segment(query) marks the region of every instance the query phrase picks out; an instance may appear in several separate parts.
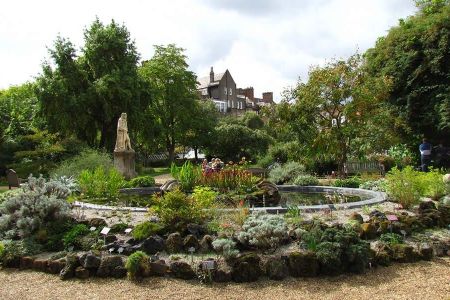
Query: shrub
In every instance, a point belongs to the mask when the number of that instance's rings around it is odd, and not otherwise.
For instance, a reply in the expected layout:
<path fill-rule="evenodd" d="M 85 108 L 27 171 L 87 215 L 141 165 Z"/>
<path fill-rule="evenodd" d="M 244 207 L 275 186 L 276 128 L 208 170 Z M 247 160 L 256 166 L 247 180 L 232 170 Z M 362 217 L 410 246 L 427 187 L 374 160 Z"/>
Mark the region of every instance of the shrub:
<path fill-rule="evenodd" d="M 217 239 L 212 242 L 212 245 L 215 251 L 222 254 L 222 255 L 226 260 L 234 258 L 239 254 L 239 251 L 235 248 L 236 244 L 233 240 L 224 238 L 220 238 L 222 239 Z"/>
<path fill-rule="evenodd" d="M 0 261 L 1 261 L 5 251 L 5 247 L 3 243 L 4 242 L 0 242 Z"/>
<path fill-rule="evenodd" d="M 425 173 L 421 173 L 421 175 L 424 187 L 424 196 L 430 197 L 434 200 L 438 200 L 439 199 L 446 194 L 446 185 L 442 179 L 444 174 L 438 170 L 436 169 L 431 169 L 430 167 L 430 171 Z"/>
<path fill-rule="evenodd" d="M 124 184 L 124 187 L 130 188 L 141 187 L 151 187 L 155 185 L 155 179 L 151 176 L 141 176 L 132 179 Z"/>
<path fill-rule="evenodd" d="M 13 197 L 18 195 L 18 194 L 22 192 L 22 190 L 20 189 L 11 189 L 13 190 L 8 190 L 2 193 L 0 193 L 0 204 L 4 202 L 6 200 Z"/>
<path fill-rule="evenodd" d="M 200 176 L 200 172 L 199 169 L 194 166 L 193 165 L 190 161 L 186 161 L 182 166 L 181 168 L 177 167 L 174 163 L 172 163 L 171 168 L 171 175 L 180 182 L 181 189 L 184 191 L 192 191 Z"/>
<path fill-rule="evenodd" d="M 70 205 L 65 201 L 70 192 L 69 190 L 58 182 L 51 181 L 47 182 L 41 177 L 39 178 L 29 177 L 28 182 L 23 188 L 23 192 L 3 202 L 0 207 L 0 238 L 6 238 L 11 239 L 28 237 L 42 228 L 46 228 L 51 223 L 70 218 Z"/>
<path fill-rule="evenodd" d="M 150 258 L 148 255 L 141 251 L 137 251 L 132 254 L 128 257 L 126 262 L 125 267 L 127 270 L 127 274 L 129 279 L 134 280 L 139 277 L 141 277 L 145 275 L 149 272 L 150 266 Z"/>
<path fill-rule="evenodd" d="M 378 239 L 382 242 L 388 245 L 389 246 L 391 246 L 404 243 L 403 242 L 403 238 L 401 235 L 394 233 L 383 233 L 385 234 L 381 234 L 380 238 Z"/>
<path fill-rule="evenodd" d="M 197 204 L 198 206 L 207 208 L 213 206 L 214 203 L 216 199 L 219 194 L 213 190 L 209 187 L 206 187 L 199 186 L 195 187 L 193 192 L 191 196 Z"/>
<path fill-rule="evenodd" d="M 69 231 L 64 235 L 63 240 L 63 244 L 65 248 L 72 246 L 75 248 L 79 248 L 81 247 L 78 241 L 78 238 L 87 234 L 90 232 L 89 228 L 84 224 L 77 224 Z"/>
<path fill-rule="evenodd" d="M 353 176 L 355 177 L 352 177 L 344 179 L 337 179 L 333 184 L 333 186 L 338 187 L 357 188 L 361 185 L 362 182 L 360 178 Z"/>
<path fill-rule="evenodd" d="M 265 249 L 276 249 L 280 243 L 287 238 L 287 227 L 284 218 L 278 215 L 272 215 L 261 212 L 257 212 L 252 214 L 247 218 L 242 227 L 242 231 L 238 233 L 237 238 L 241 243 Z"/>
<path fill-rule="evenodd" d="M 124 223 L 118 223 L 111 226 L 111 233 L 123 233 L 125 230 L 126 229 L 131 227 L 128 224 Z"/>
<path fill-rule="evenodd" d="M 423 181 L 421 180 L 422 172 L 415 171 L 410 165 L 401 170 L 395 167 L 386 175 L 386 189 L 389 196 L 395 201 L 401 204 L 404 208 L 408 208 L 414 205 L 419 203 L 420 198 L 424 191 Z"/>
<path fill-rule="evenodd" d="M 86 170 L 82 171 L 79 177 L 79 183 L 80 189 L 84 196 L 91 198 L 105 198 L 109 199 L 113 198 L 117 198 L 119 193 L 119 189 L 123 187 L 125 181 L 122 175 L 115 169 L 111 169 L 108 171 L 106 173 L 102 167 L 97 167 L 94 171 Z"/>
<path fill-rule="evenodd" d="M 299 175 L 294 179 L 292 183 L 295 185 L 306 186 L 314 186 L 319 184 L 319 180 L 314 176 L 310 175 Z"/>
<path fill-rule="evenodd" d="M 359 188 L 363 189 L 386 192 L 386 180 L 385 178 L 381 178 L 381 179 L 369 181 L 364 182 L 360 184 Z"/>
<path fill-rule="evenodd" d="M 241 190 L 245 191 L 253 189 L 254 185 L 259 181 L 259 178 L 255 177 L 248 171 L 244 169 L 238 165 L 234 164 L 222 170 L 214 172 L 208 172 L 201 175 L 200 179 L 199 184 L 213 188 L 217 189 L 224 192 L 232 190 L 234 191 Z"/>
<path fill-rule="evenodd" d="M 154 195 L 153 198 L 154 204 L 151 208 L 161 219 L 161 220 L 170 230 L 182 232 L 186 227 L 187 224 L 192 223 L 202 223 L 205 219 L 205 215 L 202 210 L 208 207 L 203 207 L 198 203 L 197 203 L 193 197 L 189 197 L 178 189 L 164 194 L 164 196 Z"/>
<path fill-rule="evenodd" d="M 78 155 L 63 162 L 55 169 L 51 172 L 52 176 L 61 176 L 72 177 L 76 178 L 80 175 L 82 171 L 87 170 L 92 172 L 98 168 L 102 168 L 104 172 L 108 172 L 110 170 L 114 168 L 112 159 L 111 159 L 110 155 L 104 152 L 100 152 L 92 149 L 88 149 L 83 151 Z"/>
<path fill-rule="evenodd" d="M 270 181 L 275 183 L 276 184 L 282 184 L 288 182 L 292 180 L 298 176 L 303 174 L 305 171 L 305 167 L 301 164 L 297 162 L 288 162 L 288 163 L 274 167 L 269 173 L 269 179 Z"/>
<path fill-rule="evenodd" d="M 150 221 L 146 221 L 136 225 L 133 230 L 132 233 L 133 238 L 137 240 L 142 240 L 147 238 L 155 234 L 160 233 L 163 228 L 161 225 Z"/>
<path fill-rule="evenodd" d="M 41 245 L 37 244 L 33 239 L 26 238 L 26 239 L 15 241 L 17 240 L 6 240 L 2 241 L 3 247 L 3 252 L 0 256 L 0 263 L 4 266 L 8 266 L 15 261 L 17 266 L 21 257 L 26 256 L 34 255 L 40 253 L 42 249 Z"/>
<path fill-rule="evenodd" d="M 403 167 L 409 165 L 410 165 L 413 160 L 414 154 L 409 150 L 405 144 L 401 144 L 393 146 L 388 150 L 388 156 L 392 158 L 394 162 L 397 167 Z"/>

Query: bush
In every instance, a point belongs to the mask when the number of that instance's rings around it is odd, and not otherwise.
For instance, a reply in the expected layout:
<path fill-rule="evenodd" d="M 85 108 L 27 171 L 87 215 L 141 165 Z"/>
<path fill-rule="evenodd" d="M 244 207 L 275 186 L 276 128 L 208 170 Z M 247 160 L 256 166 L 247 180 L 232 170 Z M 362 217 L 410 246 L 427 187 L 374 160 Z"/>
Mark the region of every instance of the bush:
<path fill-rule="evenodd" d="M 114 168 L 113 162 L 109 154 L 91 149 L 87 149 L 89 150 L 85 150 L 78 155 L 63 162 L 55 169 L 51 172 L 52 176 L 61 176 L 72 177 L 76 178 L 80 175 L 82 171 L 87 170 L 92 172 L 98 168 L 102 168 L 105 173 Z"/>
<path fill-rule="evenodd" d="M 239 254 L 239 250 L 235 249 L 236 244 L 233 240 L 224 238 L 220 238 L 222 239 L 217 239 L 212 242 L 212 245 L 215 251 L 222 254 L 222 255 L 226 260 L 234 258 Z"/>
<path fill-rule="evenodd" d="M 292 180 L 305 172 L 305 167 L 301 164 L 297 162 L 289 162 L 285 164 L 277 166 L 272 169 L 269 174 L 269 180 L 274 183 L 277 184 L 283 184 Z"/>
<path fill-rule="evenodd" d="M 425 190 L 421 179 L 422 173 L 414 170 L 410 165 L 401 170 L 395 167 L 386 175 L 386 189 L 389 196 L 395 201 L 401 204 L 404 208 L 408 208 L 414 205 L 419 203 L 421 195 L 423 195 Z"/>
<path fill-rule="evenodd" d="M 0 261 L 1 261 L 5 251 L 5 247 L 3 243 L 4 242 L 0 242 Z"/>
<path fill-rule="evenodd" d="M 209 208 L 206 203 L 197 202 L 193 197 L 189 197 L 178 189 L 164 194 L 164 196 L 154 195 L 153 200 L 155 204 L 151 208 L 161 219 L 161 220 L 170 230 L 182 232 L 186 227 L 187 224 L 192 223 L 200 224 L 204 222 L 208 216 L 203 210 L 204 209 Z"/>
<path fill-rule="evenodd" d="M 389 246 L 391 246 L 404 243 L 403 242 L 403 238 L 401 235 L 394 233 L 383 233 L 385 234 L 381 234 L 380 238 L 378 239 L 382 242 L 388 245 Z"/>
<path fill-rule="evenodd" d="M 238 233 L 237 238 L 241 243 L 264 249 L 276 249 L 281 242 L 287 239 L 287 227 L 284 218 L 278 215 L 273 215 L 261 212 L 257 212 L 250 215 L 245 221 L 242 227 L 242 231 Z"/>
<path fill-rule="evenodd" d="M 146 221 L 144 222 L 139 224 L 135 226 L 132 232 L 132 235 L 134 239 L 138 240 L 142 240 L 147 238 L 155 234 L 160 233 L 163 228 L 161 225 L 150 221 Z"/>
<path fill-rule="evenodd" d="M 421 173 L 421 180 L 423 181 L 424 189 L 424 196 L 432 198 L 434 200 L 438 200 L 446 194 L 446 185 L 442 179 L 444 174 L 440 171 L 436 169 L 430 169 L 430 171 L 425 173 Z"/>
<path fill-rule="evenodd" d="M 119 194 L 119 189 L 122 188 L 125 182 L 123 176 L 115 169 L 111 169 L 108 171 L 106 173 L 102 167 L 98 167 L 94 171 L 86 170 L 82 171 L 79 177 L 79 183 L 80 189 L 84 196 L 91 198 L 105 198 L 109 199 L 113 198 L 117 198 Z"/>
<path fill-rule="evenodd" d="M 3 251 L 1 256 L 0 254 L 0 263 L 4 266 L 9 266 L 10 264 L 14 264 L 14 266 L 18 266 L 20 258 L 24 256 L 28 256 L 35 255 L 42 252 L 42 246 L 38 244 L 32 239 L 27 238 L 25 239 L 16 241 L 14 240 L 6 240 L 2 241 L 3 247 Z"/>
<path fill-rule="evenodd" d="M 184 191 L 192 191 L 192 190 L 196 184 L 200 176 L 200 172 L 199 169 L 194 166 L 193 165 L 190 161 L 186 161 L 182 166 L 181 168 L 177 167 L 174 163 L 172 163 L 171 168 L 171 175 L 180 182 L 181 189 Z"/>
<path fill-rule="evenodd" d="M 219 194 L 213 190 L 209 187 L 206 187 L 199 186 L 195 187 L 193 192 L 191 196 L 197 204 L 198 206 L 207 208 L 208 207 L 212 207 L 216 199 Z"/>
<path fill-rule="evenodd" d="M 18 194 L 22 192 L 21 189 L 11 189 L 13 190 L 8 190 L 2 193 L 0 193 L 0 204 L 4 202 L 6 200 L 13 197 L 18 195 Z"/>
<path fill-rule="evenodd" d="M 381 179 L 369 181 L 364 182 L 360 184 L 359 188 L 363 189 L 386 192 L 386 180 L 385 178 L 381 178 Z"/>
<path fill-rule="evenodd" d="M 87 234 L 90 232 L 89 228 L 84 224 L 77 224 L 69 231 L 64 235 L 63 240 L 63 244 L 66 249 L 71 246 L 75 248 L 79 248 L 81 247 L 78 241 L 78 238 Z"/>
<path fill-rule="evenodd" d="M 128 188 L 145 187 L 151 187 L 155 185 L 155 179 L 151 176 L 141 176 L 134 178 L 124 184 L 124 187 Z"/>
<path fill-rule="evenodd" d="M 5 238 L 12 239 L 29 237 L 40 229 L 45 228 L 53 222 L 68 219 L 71 213 L 70 206 L 65 200 L 70 193 L 69 189 L 57 182 L 53 181 L 46 182 L 42 177 L 39 178 L 29 177 L 28 182 L 23 188 L 23 192 L 3 202 L 0 207 L 0 238 Z"/>
<path fill-rule="evenodd" d="M 127 274 L 129 279 L 134 280 L 137 278 L 142 277 L 148 273 L 150 269 L 150 258 L 148 255 L 141 251 L 137 251 L 132 254 L 128 257 L 126 262 L 125 267 L 127 270 Z"/>
<path fill-rule="evenodd" d="M 355 177 L 352 177 L 344 179 L 337 179 L 333 184 L 333 186 L 338 187 L 357 188 L 361 185 L 362 182 L 360 178 L 353 176 Z"/>
<path fill-rule="evenodd" d="M 299 175 L 294 179 L 292 183 L 295 185 L 304 186 L 314 186 L 319 185 L 319 181 L 315 176 L 309 175 Z"/>

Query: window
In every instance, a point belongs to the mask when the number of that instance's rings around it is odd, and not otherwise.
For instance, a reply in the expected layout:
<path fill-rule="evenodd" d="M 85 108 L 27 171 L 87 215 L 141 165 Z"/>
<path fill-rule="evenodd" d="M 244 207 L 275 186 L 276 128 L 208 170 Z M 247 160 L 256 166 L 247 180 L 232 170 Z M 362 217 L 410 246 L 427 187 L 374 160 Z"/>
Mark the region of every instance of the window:
<path fill-rule="evenodd" d="M 234 101 L 232 101 L 232 108 L 234 108 Z"/>
<path fill-rule="evenodd" d="M 227 95 L 227 89 L 228 88 L 224 87 L 224 95 Z"/>
<path fill-rule="evenodd" d="M 232 95 L 232 88 L 229 88 L 229 95 Z"/>
<path fill-rule="evenodd" d="M 230 100 L 228 100 L 228 107 L 232 107 L 231 106 L 232 101 Z"/>
<path fill-rule="evenodd" d="M 332 121 L 332 127 L 336 127 L 337 125 L 337 119 L 333 118 Z"/>

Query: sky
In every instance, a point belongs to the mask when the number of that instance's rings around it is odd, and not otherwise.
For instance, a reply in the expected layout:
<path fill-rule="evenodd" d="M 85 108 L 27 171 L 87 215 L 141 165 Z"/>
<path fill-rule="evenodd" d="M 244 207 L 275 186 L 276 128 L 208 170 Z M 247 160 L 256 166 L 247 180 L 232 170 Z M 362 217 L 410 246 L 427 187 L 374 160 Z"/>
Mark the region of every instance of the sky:
<path fill-rule="evenodd" d="M 282 91 L 287 87 L 294 85 L 299 78 L 306 81 L 309 67 L 313 65 L 321 65 L 333 58 L 346 58 L 358 51 L 362 53 L 367 49 L 373 47 L 378 37 L 386 35 L 389 28 L 398 24 L 398 20 L 413 14 L 416 10 L 413 0 L 191 0 L 130 0 L 126 1 L 108 0 L 80 0 L 76 1 L 52 0 L 11 0 L 2 2 L 0 13 L 0 89 L 32 80 L 41 72 L 42 62 L 48 59 L 48 50 L 58 35 L 68 38 L 80 49 L 83 45 L 83 32 L 97 17 L 106 24 L 113 20 L 126 26 L 135 42 L 142 60 L 150 59 L 154 53 L 153 46 L 173 43 L 185 49 L 190 69 L 200 77 L 209 76 L 210 66 L 214 67 L 215 72 L 223 72 L 228 69 L 239 87 L 254 86 L 256 96 L 261 96 L 262 92 L 273 91 L 276 101 L 280 100 Z"/>

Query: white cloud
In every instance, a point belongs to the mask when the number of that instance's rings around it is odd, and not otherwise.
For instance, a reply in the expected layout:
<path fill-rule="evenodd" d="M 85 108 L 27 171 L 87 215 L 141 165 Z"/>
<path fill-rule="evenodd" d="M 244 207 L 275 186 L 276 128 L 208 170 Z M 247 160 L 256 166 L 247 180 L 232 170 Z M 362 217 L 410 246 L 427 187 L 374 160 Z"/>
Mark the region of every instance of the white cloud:
<path fill-rule="evenodd" d="M 200 77 L 207 76 L 211 65 L 218 72 L 229 69 L 239 87 L 254 86 L 256 95 L 272 90 L 277 100 L 283 88 L 294 83 L 300 75 L 304 79 L 311 64 L 320 64 L 333 57 L 347 57 L 358 49 L 362 52 L 373 45 L 378 37 L 384 35 L 390 27 L 396 25 L 398 20 L 414 13 L 415 9 L 412 0 L 327 0 L 309 1 L 291 0 L 279 1 L 275 0 L 241 1 L 233 0 L 155 1 L 131 0 L 126 2 L 115 0 L 65 2 L 48 0 L 32 1 L 17 0 L 4 2 L 0 14 L 0 88 L 30 80 L 41 71 L 41 63 L 47 56 L 46 46 L 51 46 L 58 34 L 68 38 L 80 48 L 83 42 L 83 31 L 97 16 L 106 23 L 113 19 L 126 25 L 143 59 L 151 59 L 154 44 L 174 43 L 186 49 L 191 67 Z"/>

